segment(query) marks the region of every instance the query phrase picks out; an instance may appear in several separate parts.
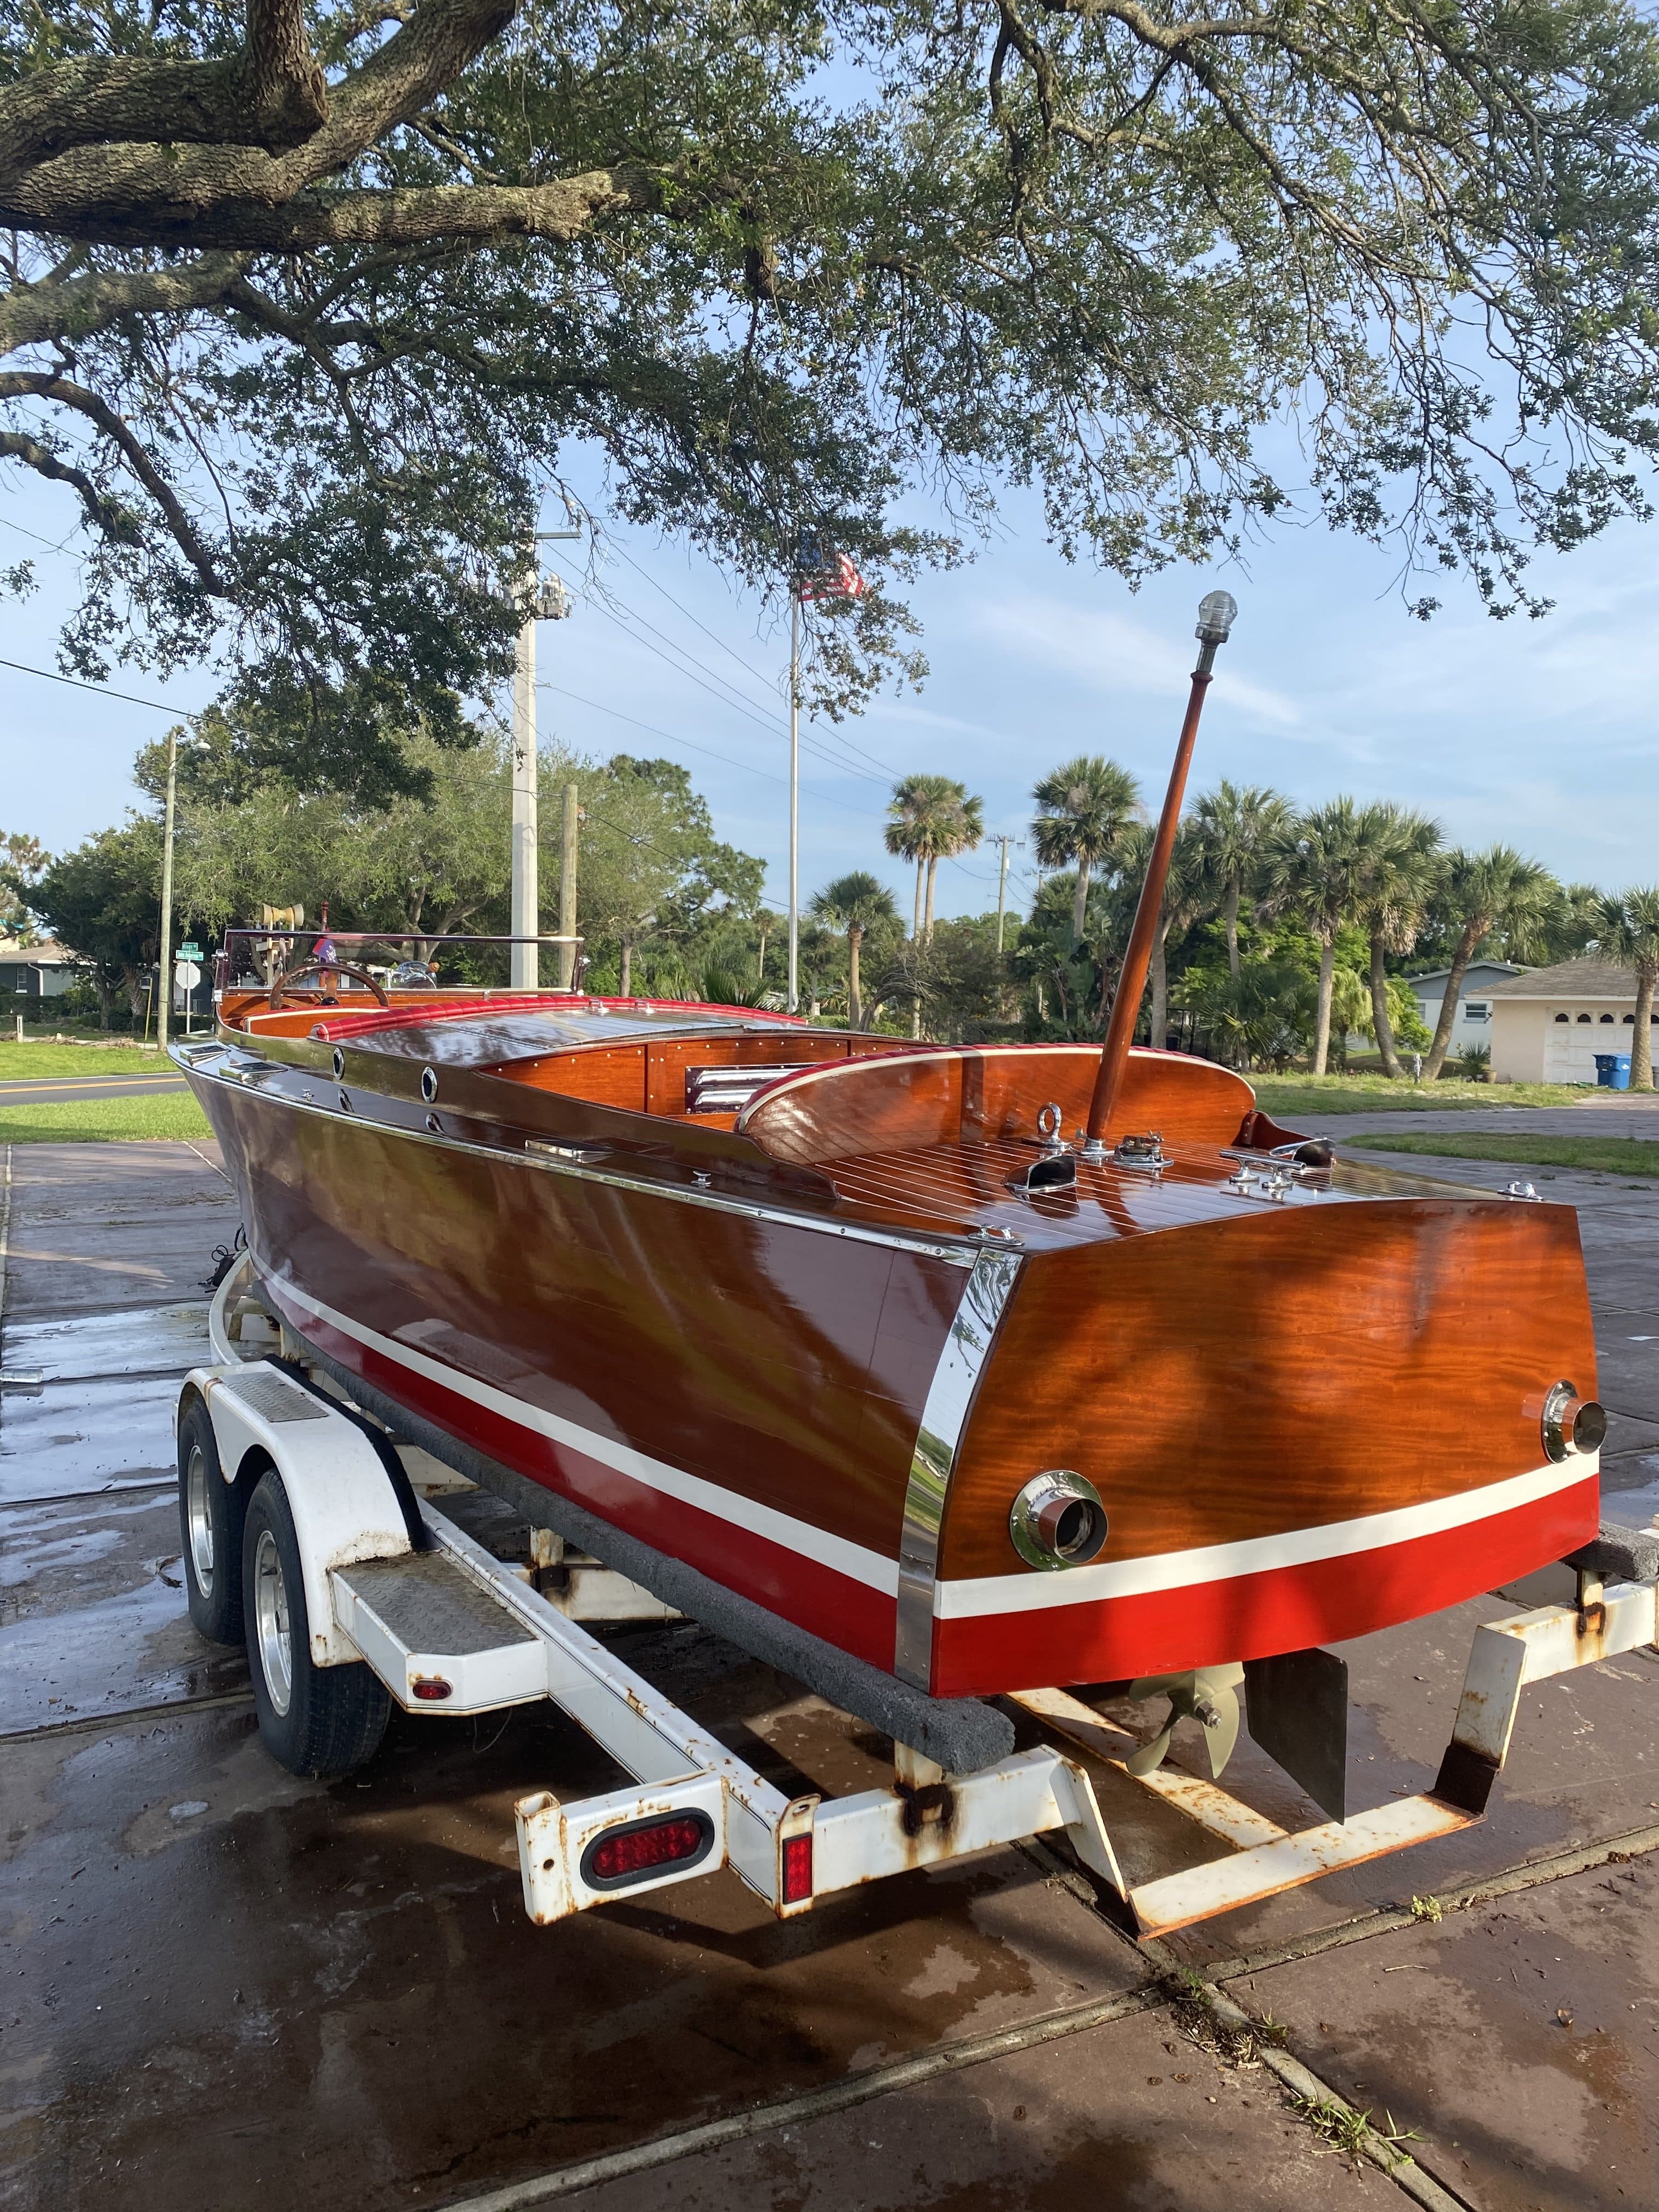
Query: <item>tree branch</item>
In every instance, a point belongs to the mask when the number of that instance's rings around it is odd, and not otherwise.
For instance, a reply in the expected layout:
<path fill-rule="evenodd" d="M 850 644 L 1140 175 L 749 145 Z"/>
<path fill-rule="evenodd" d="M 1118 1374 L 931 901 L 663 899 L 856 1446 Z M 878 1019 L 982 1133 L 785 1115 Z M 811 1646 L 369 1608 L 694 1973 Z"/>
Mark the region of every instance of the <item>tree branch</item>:
<path fill-rule="evenodd" d="M 217 144 L 180 154 L 160 125 L 130 144 L 83 144 L 8 180 L 0 169 L 0 224 L 91 240 L 161 242 L 172 236 L 204 246 L 217 242 L 220 232 L 197 228 L 221 209 L 240 203 L 253 210 L 280 209 L 318 180 L 346 168 L 390 129 L 421 113 L 511 21 L 517 0 L 424 0 L 410 21 L 331 91 L 322 124 L 291 152 L 274 156 L 254 146 Z"/>
<path fill-rule="evenodd" d="M 64 461 L 33 438 L 16 431 L 0 431 L 0 456 L 20 461 L 44 477 L 68 483 L 77 492 L 91 521 L 107 534 L 119 535 L 120 512 L 84 471 Z"/>
<path fill-rule="evenodd" d="M 156 468 L 138 438 L 100 395 L 62 375 L 44 372 L 21 372 L 0 374 L 0 398 L 39 398 L 56 402 L 88 418 L 119 450 L 131 470 L 164 514 L 173 538 L 191 562 L 205 590 L 217 597 L 229 597 L 229 589 L 176 494 Z M 86 498 L 90 479 L 81 479 L 71 477 Z"/>
<path fill-rule="evenodd" d="M 289 252 L 321 246 L 366 245 L 402 246 L 452 240 L 483 243 L 519 236 L 567 243 L 587 233 L 600 216 L 629 211 L 660 211 L 665 203 L 665 178 L 635 163 L 622 163 L 539 186 L 441 186 L 425 189 L 310 195 L 274 206 L 232 201 L 196 211 L 123 202 L 66 219 L 60 212 L 52 227 L 61 234 L 112 243 L 159 242 L 173 233 L 197 246 L 252 252 Z M 0 222 L 14 219 L 0 202 Z"/>
<path fill-rule="evenodd" d="M 48 280 L 40 285 L 22 288 L 0 300 L 0 350 L 9 352 L 23 346 L 84 337 L 126 315 L 148 316 L 181 313 L 216 303 L 247 266 L 247 257 L 216 252 L 171 269 L 118 271 L 100 270 L 68 281 Z"/>
<path fill-rule="evenodd" d="M 150 142 L 250 146 L 279 153 L 299 146 L 318 131 L 328 112 L 327 86 L 306 40 L 302 0 L 249 0 L 246 42 L 241 52 L 223 58 L 190 62 L 108 56 L 81 57 L 32 75 L 0 94 L 0 176 L 13 177 L 78 148 Z"/>

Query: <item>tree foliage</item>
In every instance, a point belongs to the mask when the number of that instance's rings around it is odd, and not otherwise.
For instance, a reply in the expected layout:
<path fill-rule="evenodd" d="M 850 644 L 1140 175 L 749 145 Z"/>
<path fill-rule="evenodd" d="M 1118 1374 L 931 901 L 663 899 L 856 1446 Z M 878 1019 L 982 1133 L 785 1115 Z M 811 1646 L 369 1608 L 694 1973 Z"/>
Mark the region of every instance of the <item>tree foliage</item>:
<path fill-rule="evenodd" d="M 1525 604 L 1528 550 L 1569 546 L 1644 503 L 1658 328 L 1653 303 L 1659 38 L 1627 0 L 1482 0 L 1456 6 L 1053 0 L 0 0 L 0 222 L 14 240 L 0 277 L 0 459 L 63 488 L 87 533 L 86 591 L 63 652 L 84 675 L 132 653 L 169 665 L 226 653 L 248 712 L 303 713 L 329 775 L 396 781 L 404 733 L 468 743 L 459 697 L 506 672 L 523 568 L 520 534 L 579 446 L 598 450 L 616 511 L 687 538 L 781 603 L 790 548 L 805 526 L 849 551 L 873 588 L 813 616 L 817 703 L 835 711 L 911 656 L 898 587 L 918 560 L 954 551 L 902 520 L 906 491 L 925 482 L 969 531 L 1007 480 L 1040 484 L 1054 540 L 1128 577 L 1228 548 L 1299 494 L 1269 465 L 1283 418 L 1296 414 L 1316 502 L 1332 521 L 1376 538 L 1401 530 L 1428 568 L 1469 571 L 1498 613 Z"/>
<path fill-rule="evenodd" d="M 160 952 L 161 824 L 151 817 L 136 817 L 121 827 L 100 832 L 76 849 L 51 860 L 33 879 L 27 892 L 27 905 L 61 945 L 84 960 L 97 995 L 103 1028 L 110 1029 L 118 998 L 125 996 L 128 1018 L 143 1015 L 149 975 Z"/>

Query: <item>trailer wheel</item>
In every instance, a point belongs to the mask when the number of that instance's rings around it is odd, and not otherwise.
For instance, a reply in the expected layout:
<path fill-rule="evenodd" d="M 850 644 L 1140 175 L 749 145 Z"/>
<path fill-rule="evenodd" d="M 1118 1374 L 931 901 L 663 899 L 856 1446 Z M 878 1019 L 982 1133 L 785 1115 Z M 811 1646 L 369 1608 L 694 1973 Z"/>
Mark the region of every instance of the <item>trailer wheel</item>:
<path fill-rule="evenodd" d="M 242 1489 L 224 1479 L 211 1416 L 204 1402 L 196 1398 L 179 1425 L 178 1458 L 181 1545 L 190 1616 L 198 1632 L 209 1641 L 234 1647 L 245 1640 L 240 1559 L 246 1498 Z"/>
<path fill-rule="evenodd" d="M 371 1758 L 381 1741 L 392 1709 L 388 1693 L 369 1668 L 362 1662 L 318 1668 L 310 1656 L 310 1633 L 299 1546 L 285 1490 L 276 1472 L 269 1469 L 258 1482 L 247 1508 L 242 1549 L 242 1600 L 251 1674 L 259 1729 L 268 1751 L 289 1771 L 311 1778 L 327 1778 L 348 1773 Z"/>

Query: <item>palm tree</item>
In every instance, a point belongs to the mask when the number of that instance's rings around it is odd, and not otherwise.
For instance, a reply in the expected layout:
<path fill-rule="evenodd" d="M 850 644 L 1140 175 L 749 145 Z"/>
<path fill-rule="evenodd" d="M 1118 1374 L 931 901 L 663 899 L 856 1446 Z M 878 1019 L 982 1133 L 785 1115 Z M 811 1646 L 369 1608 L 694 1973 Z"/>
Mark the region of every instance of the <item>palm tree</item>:
<path fill-rule="evenodd" d="M 1393 1080 L 1401 1076 L 1388 1004 L 1387 956 L 1408 952 L 1421 930 L 1425 909 L 1441 873 L 1441 834 L 1438 824 L 1427 816 L 1383 800 L 1366 806 L 1360 817 L 1359 834 L 1370 854 L 1359 915 L 1370 936 L 1370 991 L 1372 1024 L 1386 1074 Z"/>
<path fill-rule="evenodd" d="M 927 846 L 925 903 L 922 934 L 924 942 L 931 942 L 933 932 L 934 885 L 939 860 L 975 848 L 983 837 L 983 802 L 980 797 L 969 794 L 962 782 L 950 782 L 925 826 Z"/>
<path fill-rule="evenodd" d="M 1449 911 L 1462 926 L 1448 976 L 1432 1044 L 1423 1069 L 1425 1082 L 1437 1081 L 1445 1060 L 1468 965 L 1484 939 L 1496 930 L 1504 933 L 1509 952 L 1526 957 L 1542 936 L 1559 902 L 1559 888 L 1547 870 L 1504 845 L 1498 845 L 1480 854 L 1457 850 L 1447 860 L 1443 881 Z"/>
<path fill-rule="evenodd" d="M 1339 930 L 1357 911 L 1364 896 L 1370 852 L 1362 833 L 1362 812 L 1352 799 L 1344 796 L 1291 820 L 1273 843 L 1267 868 L 1270 902 L 1275 911 L 1287 913 L 1307 927 L 1321 945 L 1313 1073 L 1325 1074 L 1329 1054 L 1335 941 Z"/>
<path fill-rule="evenodd" d="M 942 817 L 948 817 L 963 787 L 938 774 L 914 774 L 896 782 L 889 805 L 884 841 L 888 852 L 914 863 L 916 870 L 913 940 L 920 942 L 923 934 L 923 896 L 924 878 Z"/>
<path fill-rule="evenodd" d="M 1077 872 L 1072 925 L 1072 943 L 1075 948 L 1084 935 L 1091 870 L 1116 856 L 1130 823 L 1144 815 L 1138 784 L 1131 774 L 1114 761 L 1097 757 L 1079 757 L 1057 768 L 1036 784 L 1032 793 L 1040 811 L 1033 823 L 1036 855 L 1041 866 L 1060 868 L 1075 865 Z"/>
<path fill-rule="evenodd" d="M 856 1030 L 862 1026 L 860 961 L 861 944 L 867 932 L 883 921 L 898 921 L 898 911 L 891 893 L 868 872 L 854 871 L 834 880 L 813 896 L 808 906 L 811 917 L 827 927 L 847 934 L 848 964 L 848 1028 Z"/>
<path fill-rule="evenodd" d="M 1632 889 L 1617 896 L 1600 900 L 1597 913 L 1597 943 L 1609 957 L 1636 973 L 1637 990 L 1630 1085 L 1632 1090 L 1653 1088 L 1651 1024 L 1656 990 L 1659 979 L 1659 887 Z"/>
<path fill-rule="evenodd" d="M 1291 802 L 1268 787 L 1236 787 L 1224 778 L 1214 792 L 1200 797 L 1192 814 L 1201 841 L 1206 863 L 1222 896 L 1230 975 L 1236 982 L 1240 977 L 1238 915 L 1243 893 L 1261 878 L 1268 854 L 1291 816 Z"/>

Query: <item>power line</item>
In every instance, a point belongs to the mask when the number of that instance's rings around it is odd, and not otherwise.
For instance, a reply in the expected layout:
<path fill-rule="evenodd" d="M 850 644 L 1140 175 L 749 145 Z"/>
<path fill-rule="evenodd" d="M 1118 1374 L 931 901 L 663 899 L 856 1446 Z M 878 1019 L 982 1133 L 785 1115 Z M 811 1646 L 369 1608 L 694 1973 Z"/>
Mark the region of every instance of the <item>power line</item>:
<path fill-rule="evenodd" d="M 536 689 L 553 692 L 640 729 L 668 743 L 698 751 L 750 775 L 787 787 L 787 779 L 664 730 L 613 708 L 577 694 L 565 687 L 538 680 Z M 878 819 L 869 808 L 859 806 L 818 790 L 813 795 L 852 811 L 866 819 Z"/>
<path fill-rule="evenodd" d="M 53 541 L 5 517 L 0 517 L 0 524 L 58 553 L 64 551 L 69 542 L 67 538 L 62 541 Z"/>
<path fill-rule="evenodd" d="M 710 692 L 723 704 L 732 706 L 773 737 L 782 737 L 782 729 L 764 714 L 754 711 L 757 704 L 704 662 L 657 627 L 616 594 L 606 590 L 603 598 L 590 596 L 587 602 L 644 649 L 654 653 L 678 672 Z M 863 751 L 832 733 L 803 736 L 802 746 L 839 770 L 877 782 L 886 787 L 891 781 L 891 771 L 866 754 L 862 757 L 872 761 L 878 773 L 874 774 L 848 758 L 825 750 L 823 737 L 830 734 L 833 742 L 848 746 L 852 751 Z M 648 638 L 639 636 L 629 624 L 636 623 L 662 643 L 653 646 Z M 677 654 L 690 666 L 684 666 L 670 654 Z M 575 585 L 578 580 L 568 577 L 564 580 Z M 700 676 L 692 672 L 694 669 L 703 672 Z"/>
<path fill-rule="evenodd" d="M 686 607 L 619 544 L 611 540 L 611 548 L 687 619 L 765 687 L 770 689 L 770 681 Z M 836 731 L 831 734 L 835 741 L 870 763 L 881 775 L 884 781 L 890 781 L 894 773 L 890 765 Z"/>
<path fill-rule="evenodd" d="M 185 718 L 195 710 L 149 700 L 114 690 L 108 686 L 69 677 L 0 657 L 0 665 L 50 681 L 152 708 L 179 719 Z"/>

